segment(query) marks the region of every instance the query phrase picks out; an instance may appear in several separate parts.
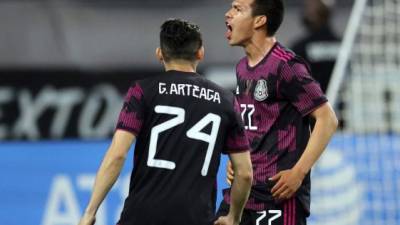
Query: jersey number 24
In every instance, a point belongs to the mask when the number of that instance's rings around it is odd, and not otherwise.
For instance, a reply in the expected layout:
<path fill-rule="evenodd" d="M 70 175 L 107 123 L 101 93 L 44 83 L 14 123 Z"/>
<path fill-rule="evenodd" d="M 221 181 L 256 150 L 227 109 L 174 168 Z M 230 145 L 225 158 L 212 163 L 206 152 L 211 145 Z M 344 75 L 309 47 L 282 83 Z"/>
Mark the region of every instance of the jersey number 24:
<path fill-rule="evenodd" d="M 170 106 L 156 105 L 155 108 L 155 112 L 160 114 L 164 114 L 175 115 L 175 117 L 153 127 L 151 131 L 149 150 L 149 154 L 147 164 L 150 167 L 162 168 L 165 169 L 174 170 L 176 166 L 174 162 L 166 160 L 159 159 L 155 159 L 156 152 L 158 139 L 160 133 L 167 130 L 184 123 L 185 117 L 185 111 L 183 108 Z M 212 113 L 208 113 L 191 128 L 186 132 L 186 136 L 192 139 L 203 141 L 208 143 L 208 147 L 207 149 L 205 158 L 201 172 L 201 176 L 207 176 L 208 170 L 212 155 L 221 121 L 221 117 L 218 115 Z M 212 122 L 212 128 L 210 134 L 205 133 L 200 131 L 203 129 Z"/>

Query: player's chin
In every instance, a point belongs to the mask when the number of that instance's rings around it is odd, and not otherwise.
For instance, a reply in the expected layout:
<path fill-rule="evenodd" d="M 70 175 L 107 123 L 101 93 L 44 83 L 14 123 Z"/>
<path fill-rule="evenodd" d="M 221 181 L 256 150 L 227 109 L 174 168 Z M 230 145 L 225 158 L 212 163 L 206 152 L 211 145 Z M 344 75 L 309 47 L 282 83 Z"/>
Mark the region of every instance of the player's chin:
<path fill-rule="evenodd" d="M 239 44 L 233 40 L 231 38 L 229 41 L 228 39 L 228 44 L 231 46 L 238 46 Z"/>
<path fill-rule="evenodd" d="M 231 37 L 228 41 L 229 45 L 232 46 L 243 46 L 243 41 L 241 39 L 237 38 L 235 38 Z"/>

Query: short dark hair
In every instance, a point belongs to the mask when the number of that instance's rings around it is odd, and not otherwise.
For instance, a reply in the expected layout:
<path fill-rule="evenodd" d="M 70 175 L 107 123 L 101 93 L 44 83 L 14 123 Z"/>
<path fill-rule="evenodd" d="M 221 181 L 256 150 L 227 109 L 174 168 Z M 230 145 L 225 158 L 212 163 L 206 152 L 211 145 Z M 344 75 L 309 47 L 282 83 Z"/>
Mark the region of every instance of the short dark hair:
<path fill-rule="evenodd" d="M 200 31 L 199 26 L 184 20 L 178 19 L 169 19 L 162 24 L 160 34 L 160 47 L 163 54 L 163 58 L 167 62 L 171 60 L 178 59 L 193 61 L 196 59 L 196 54 L 198 50 L 202 47 L 202 39 Z"/>
<path fill-rule="evenodd" d="M 284 7 L 283 0 L 254 0 L 254 1 L 252 5 L 252 15 L 255 16 L 259 15 L 263 15 L 267 16 L 267 22 L 266 27 L 267 35 L 270 36 L 274 36 L 281 25 L 283 21 L 284 13 Z"/>

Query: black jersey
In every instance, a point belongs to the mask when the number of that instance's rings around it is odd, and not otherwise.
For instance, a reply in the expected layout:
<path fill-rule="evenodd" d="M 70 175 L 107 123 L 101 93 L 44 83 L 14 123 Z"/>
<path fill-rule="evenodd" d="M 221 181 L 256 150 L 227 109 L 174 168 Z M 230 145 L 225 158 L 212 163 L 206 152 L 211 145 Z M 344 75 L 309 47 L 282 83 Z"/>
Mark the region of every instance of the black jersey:
<path fill-rule="evenodd" d="M 239 114 L 235 112 L 234 107 L 239 108 L 232 93 L 226 91 L 198 74 L 174 71 L 169 71 L 159 76 L 138 81 L 129 89 L 116 127 L 136 134 L 137 140 L 134 155 L 134 168 L 132 172 L 129 192 L 119 223 L 121 225 L 201 225 L 212 224 L 215 210 L 216 184 L 216 177 L 219 166 L 221 153 L 233 153 L 249 150 L 249 144 L 244 132 L 244 128 Z"/>

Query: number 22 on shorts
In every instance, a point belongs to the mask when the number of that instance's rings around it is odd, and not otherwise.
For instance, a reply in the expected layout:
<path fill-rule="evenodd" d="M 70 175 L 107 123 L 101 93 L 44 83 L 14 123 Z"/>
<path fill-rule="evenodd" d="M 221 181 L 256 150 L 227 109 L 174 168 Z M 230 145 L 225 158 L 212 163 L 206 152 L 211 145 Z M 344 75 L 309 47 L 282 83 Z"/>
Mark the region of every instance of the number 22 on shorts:
<path fill-rule="evenodd" d="M 282 216 L 282 211 L 280 210 L 268 210 L 268 214 L 271 215 L 269 219 L 268 220 L 268 225 L 273 225 L 273 223 L 272 222 Z M 260 222 L 267 217 L 267 211 L 259 211 L 258 214 L 262 214 L 256 219 L 256 225 L 263 225 L 265 224 Z"/>

